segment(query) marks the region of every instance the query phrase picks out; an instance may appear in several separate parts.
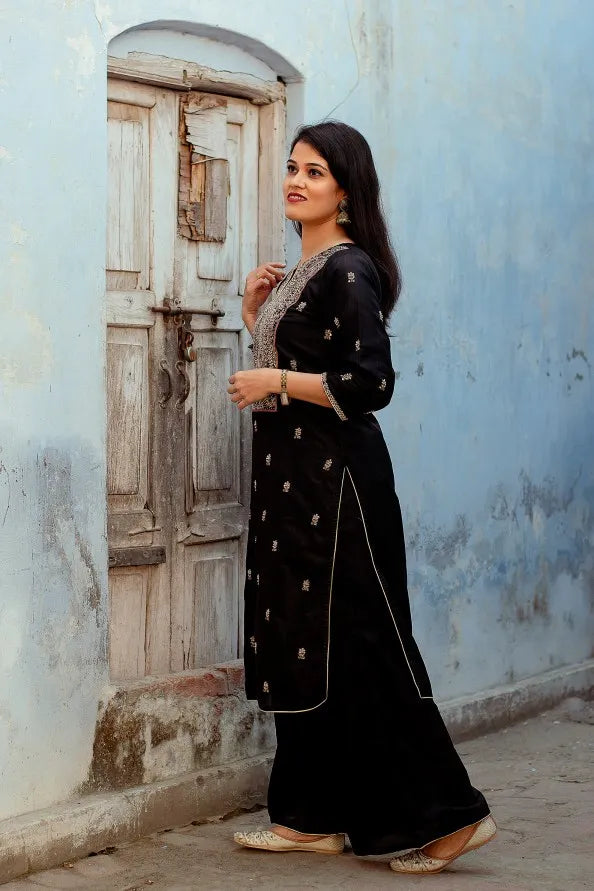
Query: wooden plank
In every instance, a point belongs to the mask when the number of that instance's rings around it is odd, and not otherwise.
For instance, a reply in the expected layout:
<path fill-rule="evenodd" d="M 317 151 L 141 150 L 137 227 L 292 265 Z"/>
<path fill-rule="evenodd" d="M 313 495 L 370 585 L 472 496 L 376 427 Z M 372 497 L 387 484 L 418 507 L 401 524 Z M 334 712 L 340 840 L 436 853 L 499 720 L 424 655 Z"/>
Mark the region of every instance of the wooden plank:
<path fill-rule="evenodd" d="M 258 218 L 258 171 L 259 156 L 258 147 L 259 109 L 245 104 L 246 118 L 241 130 L 239 177 L 238 187 L 239 195 L 239 230 L 241 234 L 238 247 L 239 256 L 238 261 L 237 292 L 242 295 L 246 276 L 258 263 L 258 228 L 255 222 Z"/>
<path fill-rule="evenodd" d="M 133 679 L 143 677 L 145 673 L 145 624 L 147 592 L 150 568 L 143 570 L 127 568 L 120 568 L 109 571 L 110 609 L 110 672 L 113 680 Z"/>
<path fill-rule="evenodd" d="M 150 243 L 151 209 L 149 163 L 149 140 L 148 113 L 143 109 L 145 119 L 142 125 L 136 126 L 133 135 L 133 155 L 134 159 L 133 174 L 133 198 L 134 204 L 133 227 L 133 236 L 134 254 L 139 272 L 138 288 L 147 290 L 150 286 Z"/>
<path fill-rule="evenodd" d="M 136 203 L 135 174 L 137 159 L 136 153 L 137 147 L 136 131 L 143 128 L 138 121 L 118 121 L 121 133 L 120 173 L 119 194 L 119 265 L 114 268 L 122 270 L 140 271 L 140 250 L 136 240 L 137 228 L 135 217 L 138 213 L 138 207 Z M 148 217 L 144 222 L 148 224 Z"/>
<path fill-rule="evenodd" d="M 153 547 L 109 548 L 109 568 L 127 566 L 137 566 L 161 564 L 166 562 L 166 551 L 164 547 Z"/>
<path fill-rule="evenodd" d="M 214 341 L 207 346 L 197 345 L 196 376 L 196 487 L 197 492 L 231 490 L 234 480 L 235 462 L 235 427 L 233 413 L 238 411 L 228 398 L 225 387 L 225 383 L 232 372 L 232 351 L 228 347 L 220 346 Z"/>
<path fill-rule="evenodd" d="M 188 593 L 193 605 L 193 621 L 189 667 L 196 668 L 232 660 L 238 658 L 238 643 L 237 546 L 235 541 L 224 544 L 205 545 L 190 549 L 191 566 L 187 583 L 192 587 Z"/>
<path fill-rule="evenodd" d="M 147 499 L 148 475 L 148 333 L 146 329 L 122 329 L 109 326 L 108 331 L 107 357 L 108 422 L 107 427 L 107 485 L 111 504 L 122 509 L 142 509 Z"/>
<path fill-rule="evenodd" d="M 137 271 L 131 272 L 132 271 L 112 270 L 108 269 L 106 272 L 106 288 L 108 291 L 113 290 L 136 290 L 139 285 L 139 274 Z"/>
<path fill-rule="evenodd" d="M 284 177 L 285 153 L 285 109 L 284 102 L 278 101 L 260 109 L 260 141 L 259 178 L 259 220 L 258 227 L 259 235 L 258 262 L 283 262 L 285 257 L 284 246 L 284 218 L 282 194 L 282 184 Z"/>
<path fill-rule="evenodd" d="M 177 138 L 178 116 L 178 96 L 168 91 L 158 91 L 158 107 L 150 116 L 150 170 L 152 221 L 150 236 L 150 253 L 151 285 L 156 297 L 156 302 L 162 303 L 163 299 L 173 294 L 173 263 L 175 239 L 176 235 L 178 142 Z"/>
<path fill-rule="evenodd" d="M 112 101 L 108 101 L 108 120 L 121 121 L 135 121 L 140 123 L 144 123 L 146 119 L 146 108 L 133 104 Z"/>
<path fill-rule="evenodd" d="M 137 273 L 136 287 L 149 288 L 149 244 L 150 226 L 148 109 L 114 103 L 109 103 L 108 136 L 108 159 L 109 185 L 108 189 L 107 270 L 122 273 Z"/>
<path fill-rule="evenodd" d="M 218 159 L 227 157 L 226 150 L 227 104 L 223 97 L 215 96 L 206 96 L 200 93 L 192 93 L 182 100 L 182 112 L 184 117 L 186 141 L 192 146 L 194 152 L 206 158 Z"/>
<path fill-rule="evenodd" d="M 204 164 L 207 176 L 205 210 L 205 238 L 210 242 L 224 242 L 228 233 L 227 218 L 227 207 L 230 188 L 229 177 L 229 161 L 212 159 Z"/>
<path fill-rule="evenodd" d="M 150 328 L 154 326 L 157 316 L 150 308 L 157 304 L 156 295 L 149 291 L 116 291 L 107 291 L 107 317 L 109 325 L 118 326 Z"/>
<path fill-rule="evenodd" d="M 153 86 L 139 84 L 123 80 L 109 78 L 108 83 L 107 92 L 109 101 L 121 102 L 127 105 L 136 105 L 141 107 L 150 108 L 155 107 L 157 91 Z"/>
<path fill-rule="evenodd" d="M 268 81 L 249 74 L 219 71 L 189 61 L 174 59 L 154 54 L 129 52 L 126 59 L 108 56 L 108 74 L 115 78 L 142 83 L 148 83 L 163 87 L 167 86 L 182 90 L 198 90 L 205 92 L 246 98 L 257 104 L 265 104 L 285 98 L 285 86 L 277 81 Z"/>
<path fill-rule="evenodd" d="M 222 281 L 232 283 L 237 275 L 237 259 L 238 245 L 237 230 L 239 222 L 239 174 L 240 158 L 239 151 L 240 127 L 236 125 L 227 125 L 228 180 L 219 184 L 219 191 L 206 193 L 207 206 L 212 220 L 219 219 L 215 225 L 224 226 L 222 243 L 200 243 L 197 247 L 197 273 L 199 278 L 216 282 Z M 216 202 L 220 202 L 220 208 L 215 207 Z M 237 288 L 233 287 L 233 293 L 237 293 Z"/>

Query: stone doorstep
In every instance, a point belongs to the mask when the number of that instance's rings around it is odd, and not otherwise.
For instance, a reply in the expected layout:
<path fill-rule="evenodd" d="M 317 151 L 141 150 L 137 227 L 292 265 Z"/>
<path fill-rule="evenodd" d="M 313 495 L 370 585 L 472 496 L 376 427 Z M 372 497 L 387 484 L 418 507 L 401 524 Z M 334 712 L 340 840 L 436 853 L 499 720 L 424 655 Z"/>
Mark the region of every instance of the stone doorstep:
<path fill-rule="evenodd" d="M 137 696 L 147 693 L 180 696 L 186 697 L 207 696 L 244 695 L 244 667 L 243 660 L 235 660 L 225 663 L 220 663 L 213 667 L 180 672 L 162 677 L 145 677 L 135 681 L 127 682 L 120 687 L 114 683 L 115 688 Z"/>
<path fill-rule="evenodd" d="M 177 777 L 105 794 L 99 793 L 0 822 L 0 884 L 27 873 L 50 868 L 69 860 L 83 857 L 112 845 L 131 841 L 157 831 L 226 815 L 238 809 L 264 804 L 273 752 L 231 762 L 218 767 L 187 773 Z M 594 689 L 594 663 L 593 659 L 480 693 L 440 703 L 440 709 L 454 741 L 494 731 L 554 707 L 564 699 L 574 696 L 588 697 Z M 226 671 L 208 670 L 203 675 L 138 682 L 139 690 L 164 693 L 167 688 L 178 695 L 220 695 L 219 688 L 229 694 L 229 678 Z M 234 665 L 232 686 L 239 690 L 242 670 Z"/>
<path fill-rule="evenodd" d="M 123 683 L 116 683 L 107 688 L 99 704 L 94 736 L 92 757 L 86 785 L 73 793 L 85 794 L 122 790 L 178 777 L 188 772 L 208 770 L 212 767 L 253 758 L 275 747 L 273 718 L 260 711 L 254 702 L 247 702 L 244 691 L 244 670 L 242 662 L 237 661 L 162 677 L 148 677 Z"/>

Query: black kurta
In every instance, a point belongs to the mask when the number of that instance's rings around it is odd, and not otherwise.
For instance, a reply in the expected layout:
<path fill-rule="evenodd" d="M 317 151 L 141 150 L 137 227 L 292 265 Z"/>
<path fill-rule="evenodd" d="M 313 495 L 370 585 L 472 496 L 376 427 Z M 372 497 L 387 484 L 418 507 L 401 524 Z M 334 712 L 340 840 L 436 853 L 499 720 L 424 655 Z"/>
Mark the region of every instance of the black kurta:
<path fill-rule="evenodd" d="M 294 269 L 272 293 L 259 313 L 254 332 L 255 367 L 282 367 L 321 375 L 332 410 L 294 399 L 283 407 L 275 394 L 253 406 L 252 496 L 245 583 L 245 667 L 247 696 L 275 714 L 278 748 L 269 792 L 269 810 L 274 821 L 303 832 L 348 832 L 355 853 L 380 853 L 417 846 L 479 820 L 489 812 L 482 795 L 472 788 L 432 699 L 431 685 L 412 633 L 400 506 L 395 492 L 392 464 L 374 411 L 389 403 L 395 378 L 379 300 L 380 283 L 373 261 L 359 247 L 344 243 L 316 255 Z M 339 795 L 340 784 L 352 782 L 354 755 L 360 759 L 359 793 L 349 798 Z M 361 812 L 374 802 L 378 824 L 357 825 Z M 366 789 L 378 793 L 372 776 L 383 783 L 382 806 L 375 799 L 364 801 Z M 410 776 L 426 770 L 427 782 L 415 776 L 414 788 Z"/>

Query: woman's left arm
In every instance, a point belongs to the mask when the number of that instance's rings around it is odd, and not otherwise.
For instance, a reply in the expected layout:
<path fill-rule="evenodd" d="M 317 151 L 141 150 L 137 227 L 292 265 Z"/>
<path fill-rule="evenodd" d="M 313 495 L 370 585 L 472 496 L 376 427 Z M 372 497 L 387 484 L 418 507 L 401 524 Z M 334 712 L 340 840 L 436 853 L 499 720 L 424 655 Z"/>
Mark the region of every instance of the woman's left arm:
<path fill-rule="evenodd" d="M 255 402 L 264 399 L 268 394 L 281 394 L 281 370 L 274 368 L 261 368 L 235 372 L 229 379 L 228 391 L 231 395 L 231 400 L 242 409 Z M 323 386 L 321 374 L 287 371 L 287 393 L 291 398 L 303 400 L 328 408 L 332 407 Z"/>
<path fill-rule="evenodd" d="M 325 272 L 329 318 L 329 328 L 323 334 L 331 333 L 330 339 L 324 336 L 324 343 L 332 349 L 332 360 L 329 353 L 329 369 L 321 374 L 287 371 L 287 392 L 290 397 L 333 409 L 342 421 L 354 415 L 381 409 L 389 403 L 393 393 L 395 377 L 391 362 L 390 343 L 383 321 L 380 302 L 380 282 L 372 262 L 365 256 L 358 255 L 351 257 L 347 251 L 334 255 L 328 262 Z M 262 368 L 237 372 L 229 378 L 231 399 L 242 409 L 272 393 L 279 394 L 281 390 L 281 369 Z"/>

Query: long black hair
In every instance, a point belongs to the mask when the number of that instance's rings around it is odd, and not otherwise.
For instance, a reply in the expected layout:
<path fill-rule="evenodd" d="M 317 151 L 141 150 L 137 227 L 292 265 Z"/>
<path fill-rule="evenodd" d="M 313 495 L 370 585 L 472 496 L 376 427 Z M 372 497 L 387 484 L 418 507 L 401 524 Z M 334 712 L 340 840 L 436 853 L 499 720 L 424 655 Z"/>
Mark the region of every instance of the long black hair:
<path fill-rule="evenodd" d="M 360 132 L 345 123 L 329 120 L 318 124 L 301 126 L 291 144 L 291 153 L 297 142 L 303 142 L 311 146 L 327 163 L 332 174 L 347 196 L 348 212 L 351 222 L 343 227 L 350 238 L 368 254 L 375 264 L 380 278 L 382 310 L 386 323 L 400 295 L 402 281 L 398 261 L 391 243 L 380 198 L 380 185 L 369 145 Z M 301 224 L 294 221 L 295 228 L 301 235 Z"/>

